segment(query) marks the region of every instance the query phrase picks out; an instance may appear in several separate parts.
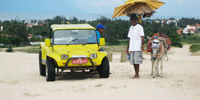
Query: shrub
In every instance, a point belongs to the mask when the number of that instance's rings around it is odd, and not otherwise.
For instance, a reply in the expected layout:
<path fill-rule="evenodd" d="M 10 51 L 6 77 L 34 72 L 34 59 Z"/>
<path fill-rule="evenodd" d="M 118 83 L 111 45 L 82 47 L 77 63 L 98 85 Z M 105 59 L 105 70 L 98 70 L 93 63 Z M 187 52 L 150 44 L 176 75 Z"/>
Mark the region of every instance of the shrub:
<path fill-rule="evenodd" d="M 172 41 L 172 46 L 178 47 L 182 48 L 183 47 L 182 43 L 178 42 L 179 41 L 174 41 L 173 43 Z"/>
<path fill-rule="evenodd" d="M 174 46 L 182 48 L 183 47 L 182 43 L 179 42 Z"/>
<path fill-rule="evenodd" d="M 2 37 L 0 39 L 0 43 L 5 44 L 3 45 L 7 45 L 11 43 L 11 42 L 8 38 Z"/>
<path fill-rule="evenodd" d="M 194 52 L 192 53 L 199 51 L 200 51 L 200 45 L 191 45 L 190 48 L 190 52 Z"/>
<path fill-rule="evenodd" d="M 11 42 L 11 44 L 18 46 L 20 43 L 24 41 L 21 37 L 9 37 L 9 39 Z"/>
<path fill-rule="evenodd" d="M 181 38 L 181 42 L 191 44 L 200 43 L 200 37 L 198 36 L 187 36 L 184 38 L 185 37 Z"/>

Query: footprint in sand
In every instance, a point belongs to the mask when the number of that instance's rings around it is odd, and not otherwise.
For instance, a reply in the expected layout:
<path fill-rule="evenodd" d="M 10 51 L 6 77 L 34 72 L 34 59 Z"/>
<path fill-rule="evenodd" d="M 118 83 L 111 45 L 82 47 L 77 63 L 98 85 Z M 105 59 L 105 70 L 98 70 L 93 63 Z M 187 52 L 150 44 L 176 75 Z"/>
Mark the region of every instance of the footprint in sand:
<path fill-rule="evenodd" d="M 25 96 L 32 97 L 41 96 L 41 94 L 35 94 L 27 93 L 22 94 Z"/>

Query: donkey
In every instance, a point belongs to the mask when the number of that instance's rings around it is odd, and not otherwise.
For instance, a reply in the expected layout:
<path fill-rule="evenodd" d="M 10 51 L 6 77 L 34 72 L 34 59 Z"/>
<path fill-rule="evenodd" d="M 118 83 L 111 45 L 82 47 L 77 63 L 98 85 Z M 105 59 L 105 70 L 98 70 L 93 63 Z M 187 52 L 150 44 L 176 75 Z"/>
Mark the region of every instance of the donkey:
<path fill-rule="evenodd" d="M 163 77 L 163 59 L 165 54 L 166 56 L 167 48 L 168 48 L 166 44 L 164 43 L 166 39 L 167 38 L 160 37 L 157 39 L 151 39 L 151 38 L 147 36 L 148 40 L 152 42 L 151 48 L 152 48 L 151 56 L 152 66 L 151 76 L 153 76 L 153 78 L 157 78 L 155 77 L 160 75 L 159 74 L 158 66 L 160 62 L 160 66 L 161 72 L 160 76 Z"/>

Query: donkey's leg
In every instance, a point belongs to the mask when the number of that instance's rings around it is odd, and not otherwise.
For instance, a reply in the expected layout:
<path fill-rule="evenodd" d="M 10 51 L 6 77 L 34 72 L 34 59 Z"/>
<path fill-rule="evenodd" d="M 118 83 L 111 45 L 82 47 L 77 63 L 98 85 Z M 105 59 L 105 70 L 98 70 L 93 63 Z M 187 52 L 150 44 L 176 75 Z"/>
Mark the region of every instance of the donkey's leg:
<path fill-rule="evenodd" d="M 158 59 L 156 59 L 154 65 L 155 70 L 153 74 L 153 78 L 157 78 L 156 77 L 158 70 L 157 72 L 158 68 Z"/>
<path fill-rule="evenodd" d="M 155 60 L 154 58 L 153 60 L 153 55 L 151 51 L 151 59 L 152 65 L 151 76 L 153 76 L 153 71 Z"/>
<path fill-rule="evenodd" d="M 151 76 L 153 76 L 153 70 L 155 61 L 156 60 L 152 61 L 152 65 Z"/>
<path fill-rule="evenodd" d="M 155 75 L 159 76 L 159 68 L 160 60 L 158 58 L 157 67 L 157 74 Z"/>
<path fill-rule="evenodd" d="M 164 56 L 161 60 L 160 68 L 161 70 L 161 77 L 163 77 L 163 62 Z"/>

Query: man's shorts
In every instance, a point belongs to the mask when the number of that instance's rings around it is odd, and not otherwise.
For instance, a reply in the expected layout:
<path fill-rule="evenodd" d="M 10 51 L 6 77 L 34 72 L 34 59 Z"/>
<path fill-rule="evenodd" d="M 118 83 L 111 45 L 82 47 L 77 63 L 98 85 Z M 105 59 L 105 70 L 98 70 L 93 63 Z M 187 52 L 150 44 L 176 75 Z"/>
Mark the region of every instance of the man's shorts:
<path fill-rule="evenodd" d="M 130 51 L 130 61 L 131 65 L 136 64 L 142 64 L 143 57 L 142 56 L 142 51 Z"/>

